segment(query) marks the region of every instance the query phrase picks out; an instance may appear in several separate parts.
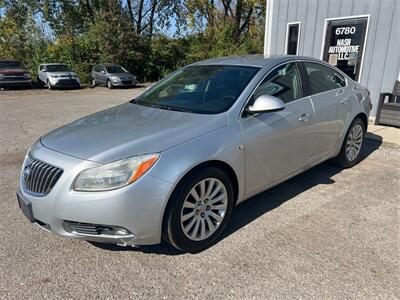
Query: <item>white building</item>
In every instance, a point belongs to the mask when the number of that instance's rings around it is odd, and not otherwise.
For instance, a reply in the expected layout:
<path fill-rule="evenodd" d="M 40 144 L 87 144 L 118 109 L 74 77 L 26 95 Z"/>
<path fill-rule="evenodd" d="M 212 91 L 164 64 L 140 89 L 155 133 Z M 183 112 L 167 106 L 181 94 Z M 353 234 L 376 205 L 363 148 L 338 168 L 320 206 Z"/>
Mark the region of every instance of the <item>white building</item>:
<path fill-rule="evenodd" d="M 391 92 L 396 80 L 400 80 L 400 0 L 267 0 L 267 7 L 266 30 L 264 52 L 266 56 L 276 54 L 295 54 L 309 56 L 322 59 L 336 66 L 370 90 L 373 106 L 372 116 L 376 114 L 378 104 L 379 94 L 383 92 Z"/>

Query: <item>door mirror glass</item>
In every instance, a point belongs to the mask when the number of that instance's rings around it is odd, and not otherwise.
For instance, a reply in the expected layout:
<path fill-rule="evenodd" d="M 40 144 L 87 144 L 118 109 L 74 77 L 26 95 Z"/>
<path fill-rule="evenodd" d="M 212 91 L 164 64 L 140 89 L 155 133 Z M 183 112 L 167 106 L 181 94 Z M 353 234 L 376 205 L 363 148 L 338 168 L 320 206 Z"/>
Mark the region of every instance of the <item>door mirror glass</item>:
<path fill-rule="evenodd" d="M 261 96 L 257 97 L 253 104 L 247 108 L 247 112 L 251 114 L 269 112 L 277 111 L 282 110 L 285 108 L 285 103 L 280 99 L 276 97 L 269 95 L 259 95 Z"/>
<path fill-rule="evenodd" d="M 103 74 L 105 74 L 107 73 L 103 70 L 101 70 L 102 75 Z"/>

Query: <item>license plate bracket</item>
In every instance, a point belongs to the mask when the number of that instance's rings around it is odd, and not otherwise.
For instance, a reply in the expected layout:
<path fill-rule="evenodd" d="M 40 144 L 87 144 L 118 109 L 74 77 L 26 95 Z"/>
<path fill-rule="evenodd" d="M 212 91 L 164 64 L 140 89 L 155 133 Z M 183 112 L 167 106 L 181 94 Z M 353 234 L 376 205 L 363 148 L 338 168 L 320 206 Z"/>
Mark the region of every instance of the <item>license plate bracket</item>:
<path fill-rule="evenodd" d="M 17 198 L 19 206 L 21 210 L 27 219 L 32 223 L 36 222 L 35 221 L 32 210 L 32 205 L 30 201 L 24 198 L 21 194 L 17 193 Z"/>

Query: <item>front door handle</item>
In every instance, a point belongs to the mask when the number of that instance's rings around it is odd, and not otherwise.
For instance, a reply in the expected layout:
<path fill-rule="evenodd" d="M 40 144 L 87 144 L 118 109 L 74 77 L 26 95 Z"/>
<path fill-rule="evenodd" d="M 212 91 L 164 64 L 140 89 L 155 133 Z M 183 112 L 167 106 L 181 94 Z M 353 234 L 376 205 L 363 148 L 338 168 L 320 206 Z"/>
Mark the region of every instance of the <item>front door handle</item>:
<path fill-rule="evenodd" d="M 306 122 L 308 121 L 308 116 L 304 113 L 299 117 L 299 121 Z"/>
<path fill-rule="evenodd" d="M 336 96 L 338 96 L 344 93 L 344 89 L 341 89 L 337 91 Z"/>

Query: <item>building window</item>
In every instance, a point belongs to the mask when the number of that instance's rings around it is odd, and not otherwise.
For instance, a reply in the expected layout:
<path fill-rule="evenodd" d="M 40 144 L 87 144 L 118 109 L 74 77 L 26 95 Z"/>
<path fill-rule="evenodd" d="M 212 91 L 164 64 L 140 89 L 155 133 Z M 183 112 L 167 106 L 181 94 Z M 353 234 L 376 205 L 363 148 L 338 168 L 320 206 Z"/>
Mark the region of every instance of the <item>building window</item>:
<path fill-rule="evenodd" d="M 323 60 L 340 69 L 355 81 L 359 81 L 362 67 L 362 62 L 367 33 L 369 16 L 361 16 L 359 17 L 333 18 L 326 20 L 325 31 L 325 36 L 322 57 Z"/>
<path fill-rule="evenodd" d="M 300 34 L 300 22 L 295 22 L 297 23 L 288 23 L 287 26 L 287 31 L 286 50 L 286 54 L 293 55 L 297 55 L 298 51 L 298 47 Z"/>

